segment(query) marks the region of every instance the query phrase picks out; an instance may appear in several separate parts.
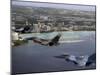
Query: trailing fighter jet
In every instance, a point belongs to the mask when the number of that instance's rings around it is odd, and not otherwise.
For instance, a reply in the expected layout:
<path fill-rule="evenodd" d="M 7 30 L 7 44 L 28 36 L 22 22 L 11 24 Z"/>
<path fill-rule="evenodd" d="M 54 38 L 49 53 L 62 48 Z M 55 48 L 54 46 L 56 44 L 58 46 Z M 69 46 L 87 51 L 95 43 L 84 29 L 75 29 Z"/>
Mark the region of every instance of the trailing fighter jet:
<path fill-rule="evenodd" d="M 68 62 L 71 62 L 79 66 L 85 66 L 96 65 L 96 53 L 91 54 L 90 56 L 86 55 L 82 56 L 77 56 L 73 55 L 65 54 L 59 56 L 55 56 L 56 58 L 60 58 L 64 59 Z"/>

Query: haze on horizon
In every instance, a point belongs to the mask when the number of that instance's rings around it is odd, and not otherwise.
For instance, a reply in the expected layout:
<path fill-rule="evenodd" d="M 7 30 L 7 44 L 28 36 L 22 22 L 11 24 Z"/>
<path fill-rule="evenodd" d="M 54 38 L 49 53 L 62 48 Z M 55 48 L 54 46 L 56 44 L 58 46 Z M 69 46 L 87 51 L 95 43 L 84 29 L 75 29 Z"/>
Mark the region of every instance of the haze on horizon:
<path fill-rule="evenodd" d="M 13 7 L 13 5 L 24 6 L 38 7 L 44 7 L 53 8 L 64 9 L 77 10 L 90 11 L 95 11 L 95 5 L 84 5 L 70 4 L 63 4 L 57 3 L 59 4 L 55 3 L 48 3 L 40 2 L 36 2 L 32 1 L 34 2 L 30 1 L 24 1 L 16 0 L 12 0 L 12 3 L 11 3 Z"/>

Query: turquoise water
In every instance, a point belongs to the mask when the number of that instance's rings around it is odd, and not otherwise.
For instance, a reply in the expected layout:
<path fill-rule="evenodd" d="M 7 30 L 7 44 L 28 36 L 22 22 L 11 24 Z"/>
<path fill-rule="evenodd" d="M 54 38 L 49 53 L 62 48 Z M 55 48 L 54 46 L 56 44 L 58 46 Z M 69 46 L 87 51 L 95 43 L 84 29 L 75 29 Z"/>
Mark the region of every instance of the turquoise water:
<path fill-rule="evenodd" d="M 45 39 L 51 39 L 57 35 L 59 33 L 62 35 L 60 40 L 63 41 L 70 41 L 77 40 L 81 40 L 85 39 L 83 40 L 90 39 L 91 39 L 91 35 L 93 39 L 94 38 L 95 38 L 94 34 L 95 36 L 95 31 L 65 31 L 61 32 L 57 32 L 45 33 L 37 33 L 23 34 L 19 35 L 24 38 L 30 37 L 34 36 L 32 37 L 37 37 Z"/>

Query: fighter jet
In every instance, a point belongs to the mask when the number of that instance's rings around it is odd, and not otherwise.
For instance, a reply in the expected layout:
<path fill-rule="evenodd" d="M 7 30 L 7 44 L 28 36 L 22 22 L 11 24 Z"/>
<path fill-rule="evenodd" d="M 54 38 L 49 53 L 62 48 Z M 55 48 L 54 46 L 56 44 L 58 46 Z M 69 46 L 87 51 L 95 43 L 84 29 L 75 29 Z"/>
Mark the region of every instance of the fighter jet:
<path fill-rule="evenodd" d="M 23 40 L 31 40 L 35 43 L 37 43 L 41 45 L 48 46 L 55 46 L 59 45 L 59 40 L 61 36 L 61 34 L 57 34 L 54 38 L 50 39 L 46 39 L 35 37 L 30 37 Z"/>
<path fill-rule="evenodd" d="M 60 58 L 64 59 L 68 62 L 71 62 L 77 65 L 83 67 L 81 66 L 85 66 L 96 65 L 96 53 L 91 54 L 90 56 L 86 55 L 82 56 L 77 56 L 68 54 L 64 54 L 59 56 L 55 56 L 56 58 Z"/>
<path fill-rule="evenodd" d="M 34 37 L 33 42 L 43 45 L 48 46 L 55 46 L 59 45 L 59 40 L 61 36 L 61 34 L 56 35 L 53 39 L 51 39 L 47 40 L 49 39 L 45 39 Z"/>

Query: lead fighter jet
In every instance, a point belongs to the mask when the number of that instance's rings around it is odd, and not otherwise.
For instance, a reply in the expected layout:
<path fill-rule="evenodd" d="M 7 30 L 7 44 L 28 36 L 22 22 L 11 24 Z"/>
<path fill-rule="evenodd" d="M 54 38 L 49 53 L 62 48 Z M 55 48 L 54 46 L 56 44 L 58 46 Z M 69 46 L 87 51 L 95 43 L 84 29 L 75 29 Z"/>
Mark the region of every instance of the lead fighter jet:
<path fill-rule="evenodd" d="M 53 39 L 50 40 L 38 38 L 34 38 L 33 41 L 33 42 L 38 43 L 42 45 L 49 46 L 54 46 L 55 44 L 55 46 L 59 44 L 60 43 L 58 43 L 61 36 L 61 34 L 56 35 Z"/>
<path fill-rule="evenodd" d="M 57 34 L 53 39 L 44 39 L 36 37 L 31 37 L 26 39 L 29 40 L 33 40 L 33 42 L 43 45 L 48 46 L 52 46 L 56 45 L 54 46 L 59 45 L 59 40 L 61 36 L 61 34 Z"/>

